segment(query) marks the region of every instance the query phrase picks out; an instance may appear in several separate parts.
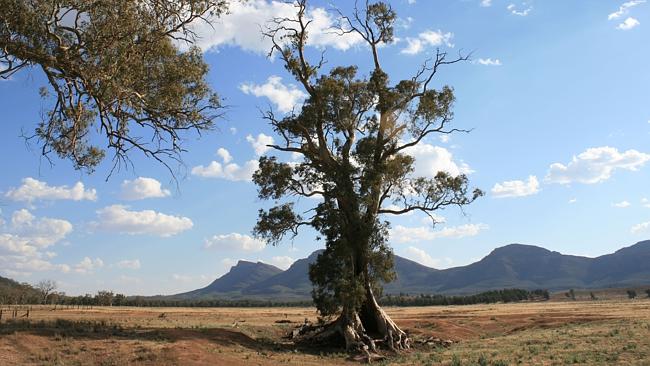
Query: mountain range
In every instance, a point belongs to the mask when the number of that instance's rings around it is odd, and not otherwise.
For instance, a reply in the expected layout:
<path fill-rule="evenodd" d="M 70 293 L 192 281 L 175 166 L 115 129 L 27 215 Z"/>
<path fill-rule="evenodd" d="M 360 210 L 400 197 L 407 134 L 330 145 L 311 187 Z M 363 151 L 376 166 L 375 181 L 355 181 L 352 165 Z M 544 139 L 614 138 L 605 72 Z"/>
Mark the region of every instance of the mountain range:
<path fill-rule="evenodd" d="M 394 259 L 396 278 L 393 282 L 384 285 L 384 294 L 411 293 L 468 294 L 504 288 L 539 289 L 557 290 L 636 286 L 650 284 L 650 239 L 619 250 L 614 253 L 593 258 L 563 254 L 532 245 L 512 244 L 495 249 L 480 261 L 464 266 L 440 270 L 428 267 L 396 255 Z M 209 298 L 283 300 L 302 300 L 310 298 L 311 284 L 308 277 L 308 265 L 315 261 L 320 251 L 316 251 L 306 258 L 299 259 L 284 271 L 274 266 L 260 262 L 239 261 L 229 272 L 203 288 L 169 297 L 181 299 Z"/>

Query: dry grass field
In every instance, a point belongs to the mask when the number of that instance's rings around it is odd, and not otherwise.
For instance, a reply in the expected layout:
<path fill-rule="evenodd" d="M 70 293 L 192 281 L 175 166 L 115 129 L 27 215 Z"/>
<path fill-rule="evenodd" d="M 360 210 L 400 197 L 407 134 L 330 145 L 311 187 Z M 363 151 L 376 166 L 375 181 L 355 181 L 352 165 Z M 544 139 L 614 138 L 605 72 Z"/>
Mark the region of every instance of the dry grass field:
<path fill-rule="evenodd" d="M 289 329 L 307 319 L 316 320 L 316 312 L 310 308 L 130 308 L 112 307 L 82 310 L 39 308 L 32 311 L 28 320 L 16 322 L 3 319 L 0 328 L 0 365 L 298 365 L 325 365 L 358 364 L 339 351 L 330 349 L 298 348 L 283 338 Z M 577 301 L 437 307 L 387 308 L 390 315 L 411 334 L 416 343 L 412 350 L 376 363 L 387 365 L 544 365 L 591 364 L 650 365 L 650 299 L 631 300 Z M 416 342 L 431 336 L 454 340 L 448 349 Z M 292 323 L 276 323 L 279 319 Z"/>

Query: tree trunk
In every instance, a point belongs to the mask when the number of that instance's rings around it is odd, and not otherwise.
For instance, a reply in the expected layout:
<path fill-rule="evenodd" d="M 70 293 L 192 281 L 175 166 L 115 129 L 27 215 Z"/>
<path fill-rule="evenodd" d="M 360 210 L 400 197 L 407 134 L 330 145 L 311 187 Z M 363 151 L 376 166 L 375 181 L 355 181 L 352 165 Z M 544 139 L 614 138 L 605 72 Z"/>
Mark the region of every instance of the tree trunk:
<path fill-rule="evenodd" d="M 410 340 L 407 334 L 398 327 L 397 325 L 380 306 L 377 302 L 369 282 L 365 283 L 366 291 L 366 298 L 360 312 L 360 318 L 367 335 L 374 339 L 378 339 L 388 348 L 394 351 L 408 349 L 410 346 Z"/>
<path fill-rule="evenodd" d="M 346 349 L 351 350 L 355 348 L 368 352 L 375 352 L 377 343 L 393 351 L 408 349 L 410 341 L 407 334 L 399 328 L 378 304 L 374 295 L 370 279 L 367 250 L 367 240 L 361 240 L 354 232 L 350 234 L 351 242 L 362 243 L 354 254 L 354 274 L 357 279 L 364 279 L 365 298 L 360 309 L 344 310 L 336 323 L 340 323 L 339 330 L 345 340 Z"/>

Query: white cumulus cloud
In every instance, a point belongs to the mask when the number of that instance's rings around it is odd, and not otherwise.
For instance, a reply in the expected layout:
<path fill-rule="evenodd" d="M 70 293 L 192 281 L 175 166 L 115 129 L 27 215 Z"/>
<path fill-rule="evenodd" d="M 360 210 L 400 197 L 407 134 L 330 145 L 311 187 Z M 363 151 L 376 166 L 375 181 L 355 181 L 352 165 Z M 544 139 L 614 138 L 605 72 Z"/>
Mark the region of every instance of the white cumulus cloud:
<path fill-rule="evenodd" d="M 167 237 L 175 235 L 192 228 L 193 224 L 189 218 L 185 217 L 168 215 L 151 210 L 135 211 L 130 211 L 127 206 L 121 205 L 112 205 L 103 208 L 97 211 L 97 221 L 91 224 L 92 226 L 103 231 L 113 232 L 132 235 L 141 235 L 143 234 L 163 237 Z"/>
<path fill-rule="evenodd" d="M 95 201 L 97 197 L 96 189 L 85 189 L 83 182 L 77 182 L 74 186 L 70 187 L 65 185 L 61 186 L 50 186 L 46 183 L 30 177 L 22 179 L 22 186 L 10 190 L 4 195 L 8 198 L 14 201 L 19 201 L 32 202 L 36 200 L 71 200 L 75 201 L 88 200 Z"/>
<path fill-rule="evenodd" d="M 576 156 L 567 164 L 555 163 L 551 165 L 545 180 L 550 183 L 569 184 L 574 182 L 588 184 L 594 184 L 609 179 L 615 170 L 622 170 L 637 171 L 650 159 L 650 155 L 634 150 L 628 150 L 620 153 L 616 148 L 606 146 L 604 147 L 590 148 Z"/>
<path fill-rule="evenodd" d="M 282 83 L 282 78 L 274 75 L 269 77 L 266 83 L 262 84 L 244 83 L 239 87 L 242 92 L 249 95 L 253 95 L 257 97 L 266 97 L 273 103 L 280 112 L 287 113 L 291 111 L 305 99 L 307 94 L 294 85 L 292 84 L 286 85 Z"/>
<path fill-rule="evenodd" d="M 190 174 L 206 178 L 218 178 L 233 181 L 248 181 L 252 180 L 252 175 L 257 169 L 259 164 L 257 160 L 249 160 L 242 166 L 235 163 L 223 164 L 216 161 L 213 161 L 206 166 L 201 165 L 193 167 Z"/>
<path fill-rule="evenodd" d="M 391 229 L 390 237 L 397 243 L 403 243 L 425 241 L 429 241 L 441 238 L 460 238 L 478 235 L 482 230 L 487 230 L 490 226 L 480 223 L 482 224 L 468 224 L 450 227 L 446 227 L 440 230 L 433 230 L 433 228 L 429 226 L 413 227 L 406 227 L 398 225 L 393 229 Z"/>
<path fill-rule="evenodd" d="M 295 261 L 296 260 L 288 256 L 273 256 L 269 262 L 269 264 L 271 264 L 275 266 L 284 270 L 288 269 Z"/>
<path fill-rule="evenodd" d="M 424 250 L 412 246 L 408 246 L 401 254 L 406 258 L 414 261 L 425 266 L 433 268 L 438 268 L 449 267 L 453 262 L 450 258 L 438 259 L 434 258 Z"/>
<path fill-rule="evenodd" d="M 156 179 L 145 177 L 139 177 L 133 180 L 124 180 L 121 185 L 121 198 L 125 200 L 140 200 L 150 198 L 160 198 L 169 196 L 171 194 L 169 190 L 163 189 L 161 183 Z"/>
<path fill-rule="evenodd" d="M 258 167 L 258 160 L 249 160 L 242 166 L 236 163 L 231 163 L 233 158 L 229 151 L 223 148 L 217 150 L 217 155 L 222 158 L 223 163 L 213 161 L 206 166 L 200 165 L 192 168 L 190 174 L 206 178 L 214 178 L 223 179 L 231 181 L 248 181 L 252 180 L 252 176 Z M 256 139 L 249 135 L 247 139 L 253 146 L 257 153 L 265 151 L 265 143 L 272 143 L 273 139 L 261 133 Z"/>
<path fill-rule="evenodd" d="M 251 135 L 247 135 L 246 139 L 252 146 L 257 156 L 261 156 L 271 149 L 268 145 L 274 144 L 274 140 L 272 136 L 270 136 L 260 133 L 256 138 Z"/>
<path fill-rule="evenodd" d="M 480 5 L 482 7 L 490 7 L 492 4 L 492 0 L 481 0 Z"/>
<path fill-rule="evenodd" d="M 507 10 L 511 12 L 511 14 L 519 16 L 527 16 L 532 10 L 532 6 L 526 6 L 522 8 L 520 8 L 516 5 L 512 3 L 507 6 Z"/>
<path fill-rule="evenodd" d="M 468 174 L 472 172 L 469 166 L 462 162 L 458 162 L 454 161 L 452 153 L 445 148 L 424 143 L 421 143 L 403 150 L 404 154 L 412 155 L 415 158 L 414 175 L 420 177 L 434 177 L 440 171 L 446 172 L 453 176 L 457 176 L 461 174 Z"/>
<path fill-rule="evenodd" d="M 209 249 L 220 249 L 241 251 L 254 252 L 260 251 L 264 249 L 265 243 L 262 241 L 247 235 L 236 233 L 229 233 L 231 234 L 219 235 L 215 235 L 212 237 L 205 240 L 204 244 L 204 248 Z"/>
<path fill-rule="evenodd" d="M 40 248 L 44 248 L 54 244 L 65 238 L 73 229 L 72 224 L 66 220 L 47 218 L 37 218 L 24 208 L 13 213 L 11 220 L 11 228 L 14 233 L 27 240 L 32 245 Z"/>
<path fill-rule="evenodd" d="M 120 261 L 115 264 L 116 267 L 122 269 L 131 269 L 136 270 L 141 268 L 141 263 L 139 259 L 135 259 L 133 260 L 124 260 Z"/>
<path fill-rule="evenodd" d="M 436 31 L 428 30 L 421 33 L 415 38 L 409 37 L 406 38 L 407 46 L 400 51 L 402 54 L 415 55 L 425 51 L 428 47 L 445 45 L 448 47 L 455 47 L 451 42 L 454 33 L 448 32 L 445 33 L 440 30 Z"/>
<path fill-rule="evenodd" d="M 485 58 L 480 58 L 474 62 L 481 65 L 490 66 L 501 66 L 502 64 L 500 60 L 499 59 Z"/>
<path fill-rule="evenodd" d="M 78 273 L 91 273 L 100 268 L 104 267 L 104 261 L 99 258 L 92 259 L 88 257 L 84 257 L 82 261 L 75 265 L 74 270 Z"/>
<path fill-rule="evenodd" d="M 636 27 L 640 25 L 640 23 L 637 19 L 632 17 L 628 17 L 628 18 L 617 26 L 617 29 L 622 30 L 629 30 Z"/>
<path fill-rule="evenodd" d="M 0 269 L 6 273 L 11 273 L 23 275 L 29 275 L 33 272 L 56 271 L 67 273 L 71 271 L 71 266 L 64 264 L 54 264 L 49 261 L 39 257 L 23 256 L 0 256 Z"/>
<path fill-rule="evenodd" d="M 650 221 L 646 222 L 645 222 L 634 225 L 631 229 L 631 233 L 634 234 L 646 234 L 650 233 Z"/>
<path fill-rule="evenodd" d="M 228 13 L 219 18 L 209 18 L 207 22 L 197 22 L 192 26 L 199 37 L 196 44 L 203 50 L 217 49 L 224 46 L 232 46 L 257 53 L 266 55 L 271 49 L 271 41 L 262 35 L 262 31 L 268 27 L 271 20 L 275 18 L 295 18 L 296 10 L 292 2 L 259 0 L 249 0 L 244 2 L 237 1 L 230 4 Z M 306 20 L 310 22 L 308 30 L 309 34 L 307 45 L 318 48 L 332 47 L 339 50 L 347 50 L 363 41 L 357 33 L 350 33 L 339 37 L 332 28 L 339 21 L 323 8 L 317 7 L 312 7 L 307 10 Z"/>
<path fill-rule="evenodd" d="M 619 18 L 626 14 L 628 14 L 630 9 L 638 5 L 642 4 L 646 2 L 646 0 L 632 0 L 626 2 L 621 5 L 617 11 L 609 14 L 608 16 L 608 20 L 618 19 Z"/>
<path fill-rule="evenodd" d="M 618 208 L 626 208 L 631 206 L 631 203 L 625 200 L 617 203 L 613 203 L 612 206 Z"/>
<path fill-rule="evenodd" d="M 0 253 L 1 253 L 0 257 L 4 257 L 9 255 L 32 256 L 36 256 L 38 253 L 38 247 L 34 245 L 30 245 L 30 241 L 28 239 L 20 237 L 16 235 L 6 233 L 2 233 L 0 236 Z"/>
<path fill-rule="evenodd" d="M 217 155 L 222 158 L 223 162 L 226 164 L 231 162 L 233 158 L 232 157 L 232 156 L 228 150 L 224 148 L 219 148 L 217 151 Z"/>
<path fill-rule="evenodd" d="M 0 228 L 3 232 L 0 232 L 0 269 L 7 274 L 11 273 L 23 275 L 28 275 L 32 272 L 43 271 L 53 271 L 70 272 L 70 266 L 63 264 L 53 264 L 49 260 L 55 257 L 56 253 L 45 249 L 63 240 L 73 229 L 72 224 L 65 220 L 46 218 L 37 218 L 27 210 L 22 209 L 14 212 L 11 217 L 11 223 Z"/>
<path fill-rule="evenodd" d="M 517 180 L 507 181 L 500 183 L 495 184 L 491 191 L 493 196 L 498 198 L 515 197 L 522 197 L 531 195 L 535 194 L 539 192 L 539 182 L 536 176 L 530 175 L 527 181 Z"/>

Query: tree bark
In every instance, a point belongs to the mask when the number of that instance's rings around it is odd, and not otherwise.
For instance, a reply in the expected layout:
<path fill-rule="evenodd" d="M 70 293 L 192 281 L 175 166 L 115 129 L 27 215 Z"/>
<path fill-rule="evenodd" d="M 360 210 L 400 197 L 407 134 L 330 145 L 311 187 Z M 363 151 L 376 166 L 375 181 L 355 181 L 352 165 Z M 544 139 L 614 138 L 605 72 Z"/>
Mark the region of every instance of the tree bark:
<path fill-rule="evenodd" d="M 365 283 L 366 291 L 366 298 L 360 312 L 360 318 L 367 335 L 375 339 L 379 339 L 389 350 L 397 351 L 410 348 L 410 340 L 407 334 L 402 330 L 396 324 L 377 302 L 369 282 Z"/>

